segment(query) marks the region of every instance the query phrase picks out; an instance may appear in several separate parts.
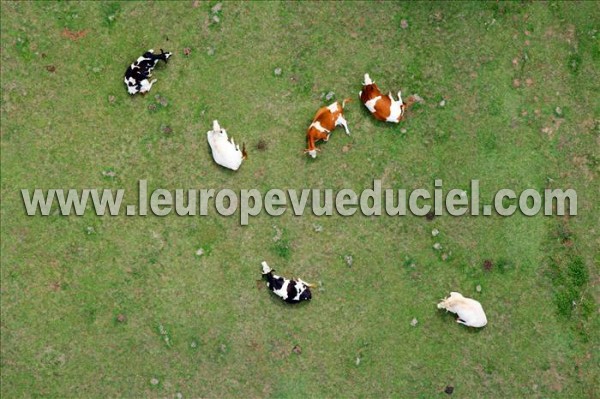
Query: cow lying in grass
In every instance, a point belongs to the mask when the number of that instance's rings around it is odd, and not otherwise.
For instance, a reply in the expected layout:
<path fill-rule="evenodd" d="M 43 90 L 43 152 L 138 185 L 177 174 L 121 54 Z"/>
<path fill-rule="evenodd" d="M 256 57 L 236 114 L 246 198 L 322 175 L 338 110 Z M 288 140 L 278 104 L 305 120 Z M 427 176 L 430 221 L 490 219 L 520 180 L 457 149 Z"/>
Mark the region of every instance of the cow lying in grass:
<path fill-rule="evenodd" d="M 221 128 L 217 120 L 213 120 L 213 130 L 207 132 L 207 139 L 211 149 L 213 158 L 218 165 L 234 170 L 238 170 L 243 160 L 247 159 L 247 155 L 244 144 L 241 151 L 238 144 L 237 146 L 232 138 L 228 138 L 226 130 Z"/>
<path fill-rule="evenodd" d="M 398 123 L 403 119 L 407 104 L 403 102 L 400 90 L 398 93 L 398 100 L 395 100 L 392 96 L 391 92 L 387 95 L 383 95 L 376 84 L 371 79 L 367 73 L 364 76 L 363 88 L 359 93 L 360 100 L 377 120 L 388 122 Z"/>
<path fill-rule="evenodd" d="M 466 298 L 457 292 L 451 292 L 449 297 L 445 298 L 437 305 L 438 309 L 444 309 L 458 315 L 457 323 L 472 327 L 484 327 L 487 323 L 487 319 L 480 302 L 470 298 Z"/>
<path fill-rule="evenodd" d="M 328 141 L 331 131 L 337 126 L 343 126 L 347 134 L 350 135 L 346 120 L 343 115 L 343 111 L 346 103 L 350 101 L 350 99 L 346 99 L 341 103 L 335 102 L 328 106 L 323 107 L 318 110 L 307 132 L 307 139 L 308 147 L 304 152 L 309 154 L 312 158 L 316 158 L 318 149 L 316 148 L 315 143 L 320 140 Z"/>
<path fill-rule="evenodd" d="M 132 95 L 138 93 L 144 94 L 148 92 L 157 79 L 149 80 L 152 76 L 152 72 L 159 60 L 162 60 L 166 63 L 171 55 L 171 52 L 165 52 L 161 49 L 161 54 L 154 54 L 154 50 L 150 49 L 130 65 L 125 72 L 124 83 L 126 84 L 128 92 Z"/>
<path fill-rule="evenodd" d="M 299 302 L 311 300 L 311 293 L 310 289 L 311 285 L 299 279 L 295 280 L 290 280 L 273 274 L 274 270 L 273 271 L 264 260 L 262 263 L 262 274 L 267 280 L 267 286 L 273 293 L 281 298 L 286 302 L 291 303 L 299 303 Z"/>

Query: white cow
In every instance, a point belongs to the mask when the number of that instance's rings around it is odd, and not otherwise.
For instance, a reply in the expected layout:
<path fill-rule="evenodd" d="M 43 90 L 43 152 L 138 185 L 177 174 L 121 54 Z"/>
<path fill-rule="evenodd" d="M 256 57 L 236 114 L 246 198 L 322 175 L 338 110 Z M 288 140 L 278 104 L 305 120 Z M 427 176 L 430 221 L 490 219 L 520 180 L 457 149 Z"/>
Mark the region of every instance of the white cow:
<path fill-rule="evenodd" d="M 216 163 L 224 167 L 234 170 L 238 170 L 243 160 L 247 159 L 247 155 L 244 144 L 242 147 L 241 151 L 238 144 L 236 145 L 233 138 L 229 139 L 226 130 L 221 128 L 217 120 L 213 120 L 213 130 L 207 132 L 207 139 L 212 151 L 212 155 Z"/>
<path fill-rule="evenodd" d="M 461 294 L 457 292 L 451 292 L 449 297 L 442 300 L 437 306 L 438 309 L 444 309 L 458 315 L 457 322 L 472 327 L 484 327 L 487 323 L 487 319 L 483 309 L 481 303 L 471 298 L 466 298 Z"/>

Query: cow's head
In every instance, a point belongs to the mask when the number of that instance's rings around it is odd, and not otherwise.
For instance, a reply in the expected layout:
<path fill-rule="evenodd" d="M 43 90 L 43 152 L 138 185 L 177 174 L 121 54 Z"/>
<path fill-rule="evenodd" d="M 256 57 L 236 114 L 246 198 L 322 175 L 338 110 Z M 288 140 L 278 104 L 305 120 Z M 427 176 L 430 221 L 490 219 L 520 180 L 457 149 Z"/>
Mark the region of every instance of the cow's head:
<path fill-rule="evenodd" d="M 305 148 L 304 153 L 308 153 L 309 156 L 313 158 L 316 158 L 317 156 L 317 152 L 320 152 L 321 150 L 317 148 L 312 148 L 314 149 L 306 149 Z"/>
<path fill-rule="evenodd" d="M 163 49 L 159 49 L 161 50 L 161 54 L 158 56 L 166 62 L 168 62 L 168 60 L 172 54 L 171 52 L 164 52 L 164 50 Z"/>
<path fill-rule="evenodd" d="M 262 269 L 262 274 L 265 275 L 270 273 L 274 271 L 268 265 L 266 261 L 264 261 L 261 263 Z"/>
<path fill-rule="evenodd" d="M 308 301 L 312 299 L 312 294 L 309 288 L 308 287 L 300 294 L 299 299 L 302 301 Z"/>
<path fill-rule="evenodd" d="M 312 294 L 310 290 L 311 287 L 314 287 L 314 285 L 308 283 L 298 278 L 298 282 L 302 285 L 304 289 L 301 293 L 299 297 L 301 301 L 307 300 L 311 300 L 312 298 Z"/>

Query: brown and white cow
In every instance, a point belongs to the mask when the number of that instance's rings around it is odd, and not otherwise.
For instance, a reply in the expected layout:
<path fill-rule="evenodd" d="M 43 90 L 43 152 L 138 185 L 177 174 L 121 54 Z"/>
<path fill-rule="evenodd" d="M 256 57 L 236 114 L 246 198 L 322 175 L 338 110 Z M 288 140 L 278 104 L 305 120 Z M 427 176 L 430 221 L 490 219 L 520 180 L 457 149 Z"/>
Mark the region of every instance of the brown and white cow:
<path fill-rule="evenodd" d="M 352 101 L 349 99 L 344 99 L 343 102 L 335 102 L 328 106 L 324 106 L 318 110 L 307 132 L 307 139 L 308 147 L 304 152 L 309 154 L 312 158 L 316 158 L 318 149 L 316 148 L 315 143 L 320 140 L 328 141 L 332 130 L 337 126 L 343 126 L 347 134 L 350 135 L 350 132 L 343 114 L 344 107 L 347 102 Z"/>
<path fill-rule="evenodd" d="M 403 102 L 401 95 L 401 91 L 398 92 L 398 100 L 395 100 L 392 96 L 391 92 L 387 95 L 383 95 L 376 84 L 371 79 L 367 73 L 364 76 L 363 88 L 359 93 L 360 100 L 367 108 L 371 112 L 375 118 L 381 121 L 398 123 L 403 119 L 407 104 Z"/>

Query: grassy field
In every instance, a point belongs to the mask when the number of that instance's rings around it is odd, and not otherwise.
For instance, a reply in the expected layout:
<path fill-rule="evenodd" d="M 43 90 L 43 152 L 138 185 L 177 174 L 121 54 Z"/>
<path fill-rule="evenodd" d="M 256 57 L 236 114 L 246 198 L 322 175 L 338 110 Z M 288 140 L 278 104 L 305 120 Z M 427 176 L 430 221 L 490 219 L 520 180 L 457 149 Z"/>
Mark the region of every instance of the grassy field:
<path fill-rule="evenodd" d="M 216 3 L 186 2 L 3 2 L 1 18 L 2 103 L 1 136 L 1 397 L 34 397 L 218 397 L 372 397 L 444 398 L 447 385 L 458 398 L 599 398 L 600 202 L 600 5 L 595 2 L 405 3 L 377 2 L 223 3 L 221 11 L 211 12 Z M 238 216 L 168 217 L 85 216 L 25 216 L 20 188 L 125 188 L 127 203 L 135 203 L 138 180 L 146 178 L 150 188 L 257 188 L 263 193 L 272 188 L 367 188 L 378 178 L 386 188 L 433 188 L 433 179 L 443 179 L 444 187 L 468 189 L 470 180 L 479 178 L 484 205 L 499 188 L 573 188 L 578 191 L 578 216 L 571 217 L 414 217 L 269 216 L 263 213 L 241 227 Z M 356 100 L 345 108 L 351 136 L 338 129 L 315 161 L 303 155 L 306 127 L 327 93 L 356 99 L 365 71 L 384 89 L 418 94 L 424 99 L 401 125 L 377 123 Z M 148 96 L 129 97 L 121 79 L 128 64 L 150 47 L 174 52 L 169 63 L 154 70 L 158 81 Z M 320 283 L 310 303 L 290 307 L 271 295 L 259 281 L 262 259 L 284 275 Z M 250 157 L 236 173 L 213 164 L 205 137 L 215 117 L 238 140 L 247 142 Z M 453 289 L 482 302 L 490 323 L 482 330 L 465 329 L 434 305 Z"/>

